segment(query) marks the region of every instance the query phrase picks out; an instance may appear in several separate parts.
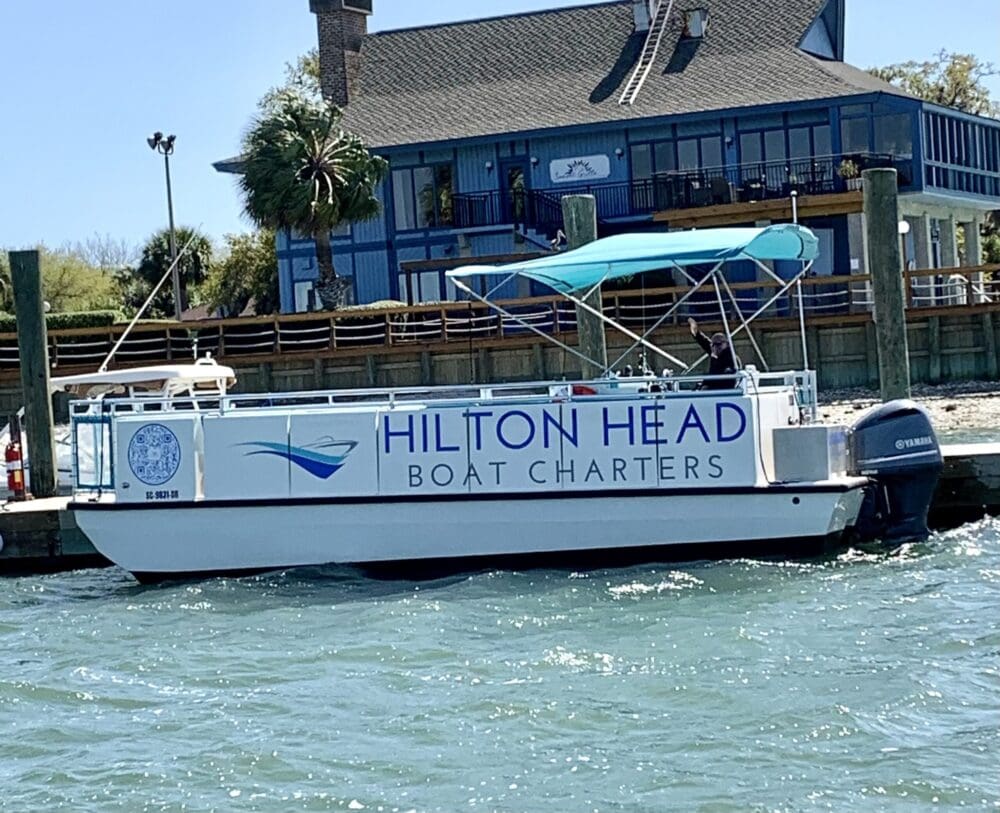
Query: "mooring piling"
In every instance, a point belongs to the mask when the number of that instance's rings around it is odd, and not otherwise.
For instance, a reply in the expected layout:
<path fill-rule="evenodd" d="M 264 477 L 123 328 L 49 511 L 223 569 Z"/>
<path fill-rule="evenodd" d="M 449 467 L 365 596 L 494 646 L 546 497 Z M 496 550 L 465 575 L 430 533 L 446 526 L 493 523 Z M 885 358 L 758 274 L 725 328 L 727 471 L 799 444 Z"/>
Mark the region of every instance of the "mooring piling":
<path fill-rule="evenodd" d="M 56 496 L 57 490 L 53 420 L 49 382 L 49 362 L 39 254 L 37 250 L 13 251 L 9 254 L 20 362 L 20 376 L 24 398 L 26 431 L 30 464 L 30 492 L 36 499 Z"/>
<path fill-rule="evenodd" d="M 567 195 L 562 198 L 562 209 L 568 250 L 573 250 L 596 240 L 598 236 L 596 198 L 592 195 Z M 579 351 L 594 364 L 583 363 L 582 378 L 600 377 L 607 367 L 607 353 L 605 323 L 593 313 L 577 305 L 576 312 Z M 589 307 L 601 312 L 603 304 L 600 285 L 581 300 Z"/>
<path fill-rule="evenodd" d="M 910 397 L 911 389 L 902 260 L 900 245 L 897 171 L 893 169 L 872 169 L 863 172 L 863 208 L 867 233 L 868 266 L 872 279 L 881 396 L 883 401 Z"/>

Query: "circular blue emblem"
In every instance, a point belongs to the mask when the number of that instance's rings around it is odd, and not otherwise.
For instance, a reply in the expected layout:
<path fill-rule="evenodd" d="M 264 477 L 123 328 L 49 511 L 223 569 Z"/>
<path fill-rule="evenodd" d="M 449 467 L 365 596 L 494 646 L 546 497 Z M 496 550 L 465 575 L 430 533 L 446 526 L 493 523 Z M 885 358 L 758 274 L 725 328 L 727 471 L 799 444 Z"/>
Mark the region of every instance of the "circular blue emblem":
<path fill-rule="evenodd" d="M 181 448 L 176 436 L 168 427 L 158 424 L 151 424 L 143 427 L 134 434 L 128 447 L 128 462 L 134 476 L 146 485 L 159 486 L 171 480 L 179 469 L 181 458 Z"/>

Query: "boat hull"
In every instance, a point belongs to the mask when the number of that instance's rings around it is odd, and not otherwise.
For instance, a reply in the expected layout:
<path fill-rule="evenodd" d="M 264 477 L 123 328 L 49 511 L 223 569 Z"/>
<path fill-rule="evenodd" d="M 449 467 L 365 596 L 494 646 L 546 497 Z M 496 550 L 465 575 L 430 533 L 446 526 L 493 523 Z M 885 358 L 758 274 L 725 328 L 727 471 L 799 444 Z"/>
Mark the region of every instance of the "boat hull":
<path fill-rule="evenodd" d="M 386 500 L 290 501 L 140 505 L 106 502 L 73 504 L 77 523 L 101 554 L 125 569 L 148 580 L 206 574 L 254 572 L 293 567 L 338 564 L 385 568 L 408 563 L 437 564 L 475 569 L 497 563 L 529 561 L 636 561 L 673 553 L 697 556 L 721 549 L 728 555 L 750 555 L 778 541 L 787 542 L 793 555 L 810 555 L 823 541 L 843 535 L 855 523 L 867 481 L 858 479 L 838 483 L 743 489 L 595 494 L 527 495 Z"/>

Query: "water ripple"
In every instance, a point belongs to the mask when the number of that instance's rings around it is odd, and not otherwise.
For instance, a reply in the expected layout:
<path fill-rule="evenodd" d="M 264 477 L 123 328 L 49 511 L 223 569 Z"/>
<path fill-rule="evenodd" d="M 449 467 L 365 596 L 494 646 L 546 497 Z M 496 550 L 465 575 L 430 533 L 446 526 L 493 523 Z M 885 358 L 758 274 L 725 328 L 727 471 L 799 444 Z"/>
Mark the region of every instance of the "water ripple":
<path fill-rule="evenodd" d="M 426 582 L 368 581 L 351 569 L 317 568 L 256 576 L 141 588 L 118 570 L 8 580 L 0 600 L 0 810 L 135 811 L 432 811 L 887 810 L 1000 810 L 1000 626 L 1000 522 L 986 520 L 895 551 L 859 550 L 808 561 L 751 560 L 600 571 L 491 571 Z"/>

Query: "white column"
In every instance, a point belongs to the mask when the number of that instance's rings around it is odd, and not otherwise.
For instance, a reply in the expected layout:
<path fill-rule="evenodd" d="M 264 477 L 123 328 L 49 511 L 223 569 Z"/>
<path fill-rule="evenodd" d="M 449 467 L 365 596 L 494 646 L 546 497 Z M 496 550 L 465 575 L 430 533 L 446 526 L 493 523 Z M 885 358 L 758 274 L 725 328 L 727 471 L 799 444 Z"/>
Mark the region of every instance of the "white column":
<path fill-rule="evenodd" d="M 864 216 L 861 212 L 847 215 L 848 232 L 849 268 L 851 275 L 862 275 L 868 273 L 867 262 L 867 231 Z M 873 295 L 870 281 L 851 283 L 851 299 L 852 309 L 873 311 Z"/>
<path fill-rule="evenodd" d="M 932 246 L 931 225 L 931 218 L 926 214 L 906 217 L 910 225 L 913 238 L 915 256 L 913 258 L 917 269 L 929 269 L 934 267 Z"/>
<path fill-rule="evenodd" d="M 941 268 L 952 268 L 960 265 L 958 252 L 957 229 L 957 221 L 953 214 L 938 220 L 940 232 L 941 256 Z"/>
<path fill-rule="evenodd" d="M 925 213 L 919 215 L 907 217 L 913 235 L 914 253 L 913 261 L 916 269 L 921 270 L 935 268 L 932 234 L 932 219 Z M 913 290 L 913 304 L 917 307 L 933 304 L 936 300 L 935 279 L 931 276 L 926 277 L 910 278 L 909 283 Z"/>
<path fill-rule="evenodd" d="M 966 266 L 975 267 L 982 264 L 982 247 L 981 230 L 982 218 L 977 216 L 971 221 L 963 224 L 965 232 Z"/>
<path fill-rule="evenodd" d="M 940 239 L 941 268 L 955 268 L 961 265 L 958 250 L 957 227 L 957 220 L 953 214 L 949 214 L 946 218 L 939 218 L 938 223 Z M 968 304 L 967 290 L 965 277 L 960 274 L 952 272 L 945 280 L 945 291 L 944 304 L 954 305 Z"/>
<path fill-rule="evenodd" d="M 979 267 L 982 263 L 981 217 L 976 216 L 970 221 L 963 223 L 965 238 L 965 265 L 971 267 Z M 990 300 L 985 289 L 985 280 L 982 271 L 971 275 L 976 303 L 981 304 Z"/>

